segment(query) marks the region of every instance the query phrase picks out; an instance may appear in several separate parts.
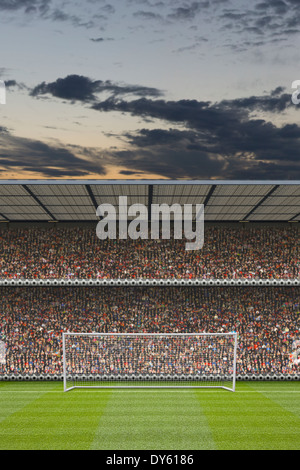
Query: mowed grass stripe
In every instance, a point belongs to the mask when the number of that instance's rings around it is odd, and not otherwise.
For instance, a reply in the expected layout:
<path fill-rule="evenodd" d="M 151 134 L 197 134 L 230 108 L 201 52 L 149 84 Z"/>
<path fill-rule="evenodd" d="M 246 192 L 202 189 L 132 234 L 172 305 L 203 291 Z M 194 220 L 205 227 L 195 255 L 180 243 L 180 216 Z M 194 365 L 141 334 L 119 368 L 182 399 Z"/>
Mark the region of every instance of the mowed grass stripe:
<path fill-rule="evenodd" d="M 19 408 L 2 420 L 0 424 L 0 450 L 89 450 L 103 412 L 109 399 L 110 391 L 99 394 L 92 394 L 88 396 L 77 391 L 62 393 L 38 393 L 28 404 L 28 398 L 33 395 L 21 393 L 18 397 L 19 403 Z M 16 392 L 10 399 L 5 393 L 1 402 L 1 407 L 7 407 L 7 401 L 16 401 Z M 20 406 L 20 400 L 24 400 L 24 406 Z"/>
<path fill-rule="evenodd" d="M 294 415 L 296 419 L 300 420 L 300 382 L 288 383 L 289 382 L 285 382 L 278 384 L 280 385 L 281 393 L 274 393 L 270 384 L 266 384 L 263 388 L 257 386 L 260 384 L 252 383 L 250 387 L 254 390 L 259 391 L 267 398 L 272 401 L 277 405 L 282 407 L 285 411 Z M 290 395 L 294 393 L 299 393 L 298 398 L 292 396 Z M 299 450 L 300 448 L 300 434 L 299 436 Z"/>
<path fill-rule="evenodd" d="M 117 450 L 181 450 L 214 449 L 215 446 L 209 426 L 200 404 L 192 390 L 188 393 L 182 393 L 179 389 L 175 394 L 162 390 L 145 391 L 139 390 L 132 390 L 130 394 L 119 391 L 114 391 L 102 417 L 91 449 Z"/>
<path fill-rule="evenodd" d="M 4 382 L 0 382 L 0 426 L 2 421 L 15 413 L 19 412 L 23 408 L 40 397 L 46 391 L 51 388 L 57 388 L 57 384 L 54 385 L 49 383 L 46 389 L 40 383 L 35 383 L 33 393 L 24 396 L 24 392 L 28 389 L 28 385 L 23 382 L 6 382 L 2 381 Z"/>
<path fill-rule="evenodd" d="M 259 392 L 255 393 L 251 386 L 243 384 L 241 388 L 245 391 L 248 386 L 252 393 L 235 393 L 219 394 L 221 393 L 203 395 L 200 390 L 195 392 L 204 411 L 212 433 L 216 445 L 219 450 L 225 450 L 229 449 L 238 450 L 299 450 L 300 446 L 300 421 L 297 416 L 274 401 L 274 397 L 282 397 L 283 394 L 278 394 L 270 393 L 270 397 L 265 396 L 265 392 Z M 299 395 L 289 393 L 288 397 L 291 403 L 294 402 L 294 406 L 299 400 Z M 272 391 L 272 385 L 268 390 Z"/>
<path fill-rule="evenodd" d="M 12 396 L 9 392 L 0 394 L 0 436 L 1 434 L 2 422 L 10 416 L 20 411 L 26 406 L 34 401 L 43 394 L 39 392 L 34 392 L 30 394 L 26 394 L 26 395 L 22 392 L 13 392 Z"/>

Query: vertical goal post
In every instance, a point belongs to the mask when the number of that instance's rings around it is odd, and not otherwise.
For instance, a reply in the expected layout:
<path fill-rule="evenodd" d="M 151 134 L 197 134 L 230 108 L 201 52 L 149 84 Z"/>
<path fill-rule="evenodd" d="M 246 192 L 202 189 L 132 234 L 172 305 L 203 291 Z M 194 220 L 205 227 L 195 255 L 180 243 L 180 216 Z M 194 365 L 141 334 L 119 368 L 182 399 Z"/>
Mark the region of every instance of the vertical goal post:
<path fill-rule="evenodd" d="M 235 392 L 237 353 L 237 332 L 221 333 L 82 333 L 64 332 L 62 336 L 63 350 L 63 372 L 64 392 L 77 388 L 113 388 L 117 389 L 140 388 L 221 388 Z"/>

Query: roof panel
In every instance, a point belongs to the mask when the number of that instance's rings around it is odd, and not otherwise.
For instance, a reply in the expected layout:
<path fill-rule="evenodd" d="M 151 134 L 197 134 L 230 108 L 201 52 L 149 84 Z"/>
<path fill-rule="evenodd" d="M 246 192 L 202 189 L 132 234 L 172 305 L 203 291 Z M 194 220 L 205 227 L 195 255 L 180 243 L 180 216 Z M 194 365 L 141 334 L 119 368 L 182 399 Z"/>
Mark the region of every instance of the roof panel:
<path fill-rule="evenodd" d="M 89 206 L 81 205 L 83 206 L 76 205 L 78 206 L 62 205 L 57 205 L 53 206 L 48 206 L 48 208 L 53 215 L 64 213 L 90 213 L 95 214 L 96 212 L 93 207 L 94 206 Z"/>
<path fill-rule="evenodd" d="M 213 185 L 199 185 L 195 184 L 187 185 L 168 184 L 168 185 L 162 183 L 161 185 L 154 185 L 154 194 L 158 197 L 162 196 L 177 197 L 184 197 L 182 196 L 191 197 L 203 197 L 207 196 L 212 186 Z"/>
<path fill-rule="evenodd" d="M 210 205 L 212 206 L 207 206 L 205 209 L 205 217 L 206 215 L 215 214 L 236 214 L 238 213 L 245 216 L 252 208 L 252 206 L 237 206 L 221 205 L 215 206 L 217 205 Z"/>
<path fill-rule="evenodd" d="M 258 207 L 254 213 L 255 214 L 262 214 L 275 213 L 283 215 L 292 213 L 297 214 L 299 211 L 299 206 L 279 206 L 275 205 L 273 206 L 262 206 Z"/>
<path fill-rule="evenodd" d="M 60 197 L 52 196 L 40 196 L 39 199 L 45 206 L 49 207 L 52 205 L 68 205 L 72 206 L 81 205 L 92 205 L 91 199 L 87 196 L 58 196 Z"/>
<path fill-rule="evenodd" d="M 264 221 L 262 220 L 271 221 L 287 221 L 291 220 L 291 214 L 290 216 L 287 214 L 280 214 L 274 213 L 276 214 L 268 214 L 268 218 L 266 220 L 265 215 L 266 214 L 254 214 L 250 216 L 249 216 L 248 220 L 251 221 L 257 221 L 255 220 Z"/>
<path fill-rule="evenodd" d="M 230 217 L 228 214 L 218 213 L 216 214 L 205 214 L 204 220 L 207 221 L 217 222 L 220 221 L 220 222 L 225 221 L 239 221 L 243 219 L 244 215 L 245 214 L 230 214 Z"/>
<path fill-rule="evenodd" d="M 279 207 L 284 207 L 292 205 L 298 205 L 300 209 L 300 197 L 288 196 L 279 196 L 281 197 L 270 196 L 267 200 L 262 203 L 262 206 L 269 206 L 276 205 Z"/>
<path fill-rule="evenodd" d="M 62 185 L 53 185 L 47 184 L 41 185 L 27 184 L 28 188 L 40 199 L 40 196 L 87 196 L 88 194 L 87 190 L 84 184 L 80 185 L 75 185 L 70 184 Z"/>
<path fill-rule="evenodd" d="M 60 221 L 98 221 L 99 219 L 97 218 L 95 212 L 94 214 L 84 213 L 79 214 L 75 213 L 60 213 L 58 219 Z"/>
<path fill-rule="evenodd" d="M 275 185 L 263 184 L 259 185 L 255 184 L 248 184 L 244 185 L 236 184 L 230 184 L 228 185 L 218 185 L 215 191 L 214 195 L 221 196 L 258 196 L 262 197 L 266 195 Z"/>
<path fill-rule="evenodd" d="M 177 204 L 183 205 L 186 204 L 194 204 L 192 205 L 200 204 L 204 204 L 205 200 L 205 196 L 198 195 L 188 196 L 185 195 L 181 197 L 177 196 L 171 196 L 173 195 L 167 196 L 161 196 L 155 195 L 154 194 L 152 203 L 155 204 L 170 204 L 168 205 Z"/>
<path fill-rule="evenodd" d="M 287 184 L 283 184 L 285 185 L 280 185 L 280 187 L 272 194 L 275 196 L 296 196 L 300 197 L 300 186 L 298 186 Z"/>
<path fill-rule="evenodd" d="M 0 205 L 0 213 L 1 213 L 6 216 L 7 213 L 16 213 L 37 214 L 46 214 L 46 213 L 41 207 L 37 205 L 38 206 L 22 205 L 24 206 L 16 205 L 6 206 Z M 46 216 L 49 217 L 49 215 Z"/>
<path fill-rule="evenodd" d="M 0 182 L 0 195 L 3 196 L 28 196 L 28 194 L 26 190 L 20 185 L 16 185 L 6 184 L 8 185 L 2 184 Z"/>
<path fill-rule="evenodd" d="M 260 199 L 261 201 L 261 196 L 256 197 L 250 196 L 238 196 L 230 195 L 218 196 L 212 195 L 207 206 L 208 207 L 211 205 L 222 205 L 227 204 L 231 206 L 241 205 L 242 206 L 250 206 L 252 207 L 259 203 Z"/>
<path fill-rule="evenodd" d="M 11 213 L 9 212 L 5 214 L 7 218 L 11 221 L 47 221 L 50 219 L 49 215 L 45 214 L 27 213 Z"/>
<path fill-rule="evenodd" d="M 35 206 L 39 206 L 37 202 L 30 196 L 27 194 L 28 195 L 20 196 L 0 196 L 0 205 L 9 206 L 21 206 L 28 205 Z"/>
<path fill-rule="evenodd" d="M 98 205 L 105 204 L 111 204 L 115 206 L 115 207 L 119 207 L 120 202 L 119 200 L 119 196 L 95 196 L 95 199 Z M 147 206 L 148 202 L 148 198 L 144 196 L 140 195 L 141 196 L 127 196 L 127 206 L 134 204 L 143 204 Z"/>
<path fill-rule="evenodd" d="M 144 197 L 148 196 L 148 185 L 127 185 L 119 184 L 113 185 L 109 184 L 105 185 L 90 185 L 92 191 L 95 196 L 103 196 L 107 197 L 112 196 L 116 197 L 121 196 L 130 196 L 134 195 L 138 196 L 144 196 Z"/>

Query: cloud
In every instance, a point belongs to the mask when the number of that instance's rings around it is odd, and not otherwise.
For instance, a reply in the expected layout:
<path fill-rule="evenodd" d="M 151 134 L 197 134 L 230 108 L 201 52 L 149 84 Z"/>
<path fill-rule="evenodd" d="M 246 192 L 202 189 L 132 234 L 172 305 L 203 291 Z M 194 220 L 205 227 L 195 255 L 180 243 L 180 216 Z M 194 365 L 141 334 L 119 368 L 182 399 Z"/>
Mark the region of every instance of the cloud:
<path fill-rule="evenodd" d="M 70 75 L 63 79 L 59 77 L 55 82 L 49 83 L 43 82 L 34 87 L 31 92 L 31 96 L 36 97 L 43 95 L 51 95 L 58 98 L 74 101 L 91 101 L 95 100 L 95 93 L 102 82 L 100 81 L 93 81 L 87 77 L 76 75 Z"/>
<path fill-rule="evenodd" d="M 296 123 L 276 125 L 276 116 L 295 107 L 291 101 L 291 95 L 281 86 L 261 95 L 238 98 L 216 102 L 192 100 L 168 100 L 151 96 L 161 94 L 159 90 L 143 87 L 117 84 L 110 81 L 95 81 L 83 76 L 72 75 L 51 83 L 42 82 L 30 92 L 33 97 L 48 95 L 65 101 L 78 102 L 88 105 L 91 110 L 100 113 L 118 112 L 138 117 L 146 123 L 144 128 L 113 136 L 120 139 L 120 146 L 108 149 L 85 149 L 57 144 L 48 144 L 34 140 L 15 137 L 4 128 L 0 132 L 0 165 L 8 169 L 22 167 L 23 171 L 41 171 L 46 177 L 57 176 L 81 177 L 92 173 L 105 175 L 104 163 L 117 167 L 122 167 L 123 175 L 157 174 L 169 178 L 249 178 L 253 177 L 266 178 L 278 177 L 281 170 L 281 178 L 300 179 L 300 126 Z M 104 91 L 110 94 L 109 98 L 100 100 Z M 151 128 L 146 127 L 150 120 Z M 152 127 L 157 122 L 156 128 Z"/>
<path fill-rule="evenodd" d="M 112 149 L 101 149 L 110 165 L 121 166 L 124 171 L 156 174 L 171 178 L 189 177 L 214 178 L 222 177 L 231 178 L 243 175 L 254 175 L 256 171 L 263 172 L 258 177 L 270 177 L 277 174 L 278 169 L 284 170 L 283 178 L 297 178 L 300 174 L 300 126 L 295 123 L 276 126 L 276 116 L 295 108 L 291 100 L 291 95 L 281 86 L 261 95 L 238 98 L 216 102 L 192 100 L 167 100 L 161 97 L 161 91 L 141 86 L 122 85 L 109 81 L 93 80 L 87 77 L 76 75 L 71 75 L 51 83 L 41 83 L 30 92 L 33 97 L 48 95 L 72 102 L 78 101 L 88 105 L 90 109 L 101 113 L 118 112 L 138 117 L 145 122 L 145 128 L 132 132 L 125 132 L 119 136 L 122 146 Z M 147 129 L 146 125 L 149 121 L 162 123 L 156 128 Z M 69 149 L 63 149 L 62 156 L 71 158 Z M 101 100 L 104 92 L 110 96 Z"/>
<path fill-rule="evenodd" d="M 102 112 L 117 111 L 148 119 L 150 118 L 160 120 L 163 128 L 151 129 L 141 129 L 133 133 L 124 133 L 122 137 L 128 144 L 128 148 L 112 153 L 117 162 L 123 166 L 125 161 L 130 171 L 139 170 L 155 173 L 170 177 L 238 177 L 242 174 L 254 175 L 257 170 L 264 173 L 256 173 L 256 177 L 270 177 L 278 174 L 277 170 L 281 168 L 283 178 L 300 178 L 300 128 L 298 124 L 287 124 L 280 127 L 270 120 L 253 116 L 253 113 L 270 113 L 274 116 L 291 107 L 291 95 L 285 93 L 283 87 L 278 87 L 267 95 L 231 100 L 226 100 L 215 103 L 192 100 L 169 101 L 163 100 L 153 100 L 144 98 L 130 101 L 111 99 L 94 104 L 91 108 Z M 179 127 L 164 128 L 168 123 Z"/>
<path fill-rule="evenodd" d="M 230 32 L 232 47 L 235 46 L 235 50 L 239 50 L 244 51 L 244 46 L 262 45 L 272 43 L 276 44 L 281 41 L 286 41 L 300 32 L 300 21 L 299 2 L 292 0 L 274 0 L 268 1 L 240 3 L 236 2 L 231 8 L 224 8 L 218 16 L 220 21 L 223 22 L 222 30 Z M 239 35 L 239 48 L 237 47 L 236 40 L 232 36 L 234 33 Z M 259 38 L 260 43 L 256 42 Z"/>
<path fill-rule="evenodd" d="M 221 102 L 223 107 L 244 109 L 247 112 L 255 111 L 260 112 L 266 112 L 277 113 L 282 112 L 292 107 L 291 97 L 291 93 L 285 93 L 284 87 L 278 87 L 267 95 L 259 96 L 254 96 L 226 101 L 225 100 Z"/>
<path fill-rule="evenodd" d="M 107 38 L 100 37 L 96 38 L 90 38 L 91 43 L 92 42 L 99 43 L 107 41 L 114 41 L 114 38 L 109 37 Z"/>
<path fill-rule="evenodd" d="M 48 8 L 51 3 L 52 0 L 0 0 L 0 10 L 7 11 L 12 11 L 23 10 L 27 13 L 38 11 L 41 13 L 45 12 Z"/>
<path fill-rule="evenodd" d="M 115 97 L 121 95 L 148 96 L 152 96 L 156 97 L 162 95 L 161 91 L 155 88 L 147 87 L 136 85 L 119 84 L 109 81 L 93 80 L 87 77 L 78 75 L 70 75 L 66 77 L 57 79 L 55 82 L 49 83 L 43 82 L 39 84 L 31 90 L 31 96 L 36 97 L 44 95 L 51 95 L 54 97 L 71 101 L 92 102 L 97 100 L 97 95 L 103 93 L 109 93 L 110 95 Z"/>
<path fill-rule="evenodd" d="M 136 18 L 144 20 L 162 20 L 163 18 L 160 14 L 151 12 L 149 11 L 138 11 L 133 14 L 133 16 Z"/>
<path fill-rule="evenodd" d="M 213 143 L 211 139 L 205 142 L 197 132 L 184 133 L 181 137 L 174 130 L 166 131 L 163 139 L 156 141 L 156 137 L 162 130 L 152 130 L 147 133 L 143 132 L 137 132 L 128 139 L 130 146 L 125 150 L 115 150 L 108 153 L 109 160 L 116 166 L 126 166 L 128 171 L 133 173 L 140 172 L 155 174 L 174 179 L 254 179 L 300 179 L 299 152 L 299 137 L 295 139 L 292 145 L 283 142 L 283 135 L 277 137 L 274 143 L 268 141 L 264 146 L 262 139 L 266 135 L 259 135 L 261 140 L 252 146 L 247 141 L 244 146 L 232 140 L 232 135 L 224 144 L 219 141 Z M 252 132 L 253 139 L 260 134 Z M 288 152 L 298 149 L 296 155 Z"/>
<path fill-rule="evenodd" d="M 48 14 L 52 11 L 53 0 L 0 0 L 0 11 L 4 13 L 12 13 L 10 12 L 16 13 L 19 11 L 25 14 L 27 18 L 33 19 L 34 18 L 47 18 Z"/>
<path fill-rule="evenodd" d="M 218 103 L 212 103 L 207 101 L 189 100 L 167 101 L 163 99 L 155 100 L 143 97 L 135 100 L 127 101 L 114 97 L 93 104 L 92 109 L 105 112 L 116 111 L 146 118 L 154 118 L 172 122 L 186 123 L 187 127 L 202 129 L 206 129 L 217 128 L 227 123 L 238 125 L 241 120 L 249 119 L 250 112 L 255 112 L 266 111 L 276 113 L 284 111 L 293 106 L 291 100 L 291 94 L 285 92 L 281 86 L 267 94 L 260 96 L 253 96 L 246 98 L 238 98 L 231 100 L 224 100 Z"/>
<path fill-rule="evenodd" d="M 58 0 L 0 0 L 0 11 L 7 13 L 19 11 L 25 13 L 30 20 L 35 19 L 41 19 L 56 22 L 67 22 L 71 24 L 75 27 L 83 27 L 87 29 L 94 27 L 99 27 L 99 22 L 108 20 L 108 16 L 113 14 L 115 10 L 113 6 L 109 4 L 100 5 L 94 2 L 94 7 L 92 12 L 88 11 L 85 9 L 76 7 L 77 14 L 74 14 L 74 4 L 71 0 L 67 0 L 63 2 L 59 2 Z"/>
<path fill-rule="evenodd" d="M 206 9 L 210 6 L 210 2 L 208 1 L 203 1 L 201 2 L 193 2 L 190 4 L 186 4 L 182 6 L 173 9 L 172 13 L 168 14 L 168 18 L 172 20 L 181 21 L 191 20 L 195 19 L 195 17 L 201 10 Z"/>
<path fill-rule="evenodd" d="M 37 140 L 25 138 L 13 135 L 6 128 L 0 128 L 0 171 L 8 171 L 36 173 L 38 175 L 42 174 L 44 178 L 61 176 L 76 177 L 88 176 L 95 173 L 101 175 L 105 175 L 105 170 L 98 156 L 98 150 L 83 148 L 76 146 L 65 146 L 58 144 L 50 144 Z"/>

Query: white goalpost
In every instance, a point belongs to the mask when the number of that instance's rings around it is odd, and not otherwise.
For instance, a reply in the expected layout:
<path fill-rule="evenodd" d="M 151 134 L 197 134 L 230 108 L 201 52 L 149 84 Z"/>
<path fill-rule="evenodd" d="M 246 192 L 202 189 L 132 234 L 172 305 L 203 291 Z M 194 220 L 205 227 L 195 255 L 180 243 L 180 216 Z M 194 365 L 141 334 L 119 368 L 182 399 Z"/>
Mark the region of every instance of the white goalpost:
<path fill-rule="evenodd" d="M 64 392 L 76 388 L 205 388 L 222 388 L 235 392 L 237 349 L 237 332 L 223 333 L 79 333 L 65 332 L 63 336 L 63 368 Z"/>

